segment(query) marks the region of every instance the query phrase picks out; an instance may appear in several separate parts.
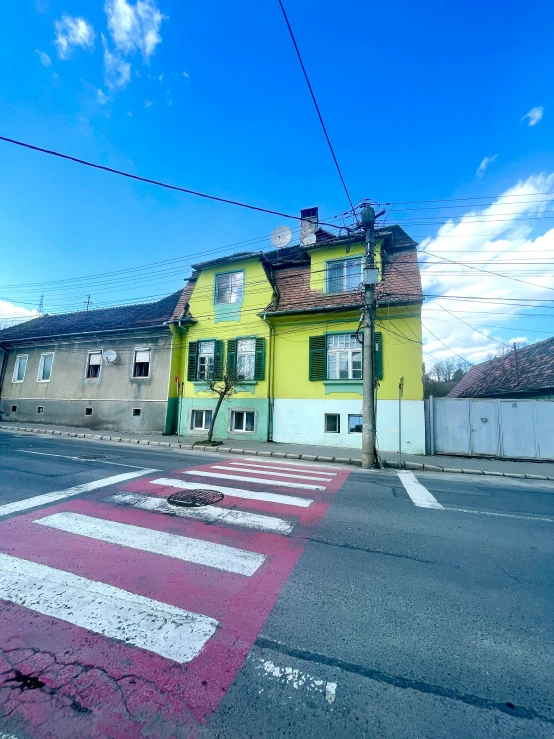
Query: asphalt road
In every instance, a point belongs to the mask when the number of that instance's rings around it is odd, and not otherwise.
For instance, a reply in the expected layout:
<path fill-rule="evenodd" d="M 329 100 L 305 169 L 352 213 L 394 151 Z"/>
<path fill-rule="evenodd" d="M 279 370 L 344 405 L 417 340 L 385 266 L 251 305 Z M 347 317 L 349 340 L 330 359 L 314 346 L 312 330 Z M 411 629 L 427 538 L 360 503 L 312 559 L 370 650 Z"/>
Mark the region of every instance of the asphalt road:
<path fill-rule="evenodd" d="M 312 471 L 295 473 L 301 466 L 290 461 L 288 488 L 269 461 L 265 485 L 248 482 L 246 468 L 261 463 L 209 454 L 0 432 L 0 554 L 70 573 L 216 618 L 220 625 L 198 656 L 183 667 L 149 646 L 140 649 L 140 636 L 118 639 L 119 631 L 109 623 L 100 637 L 75 623 L 74 602 L 65 594 L 70 614 L 53 617 L 34 590 L 22 606 L 19 593 L 5 595 L 0 608 L 0 736 L 29 737 L 222 737 L 554 737 L 554 483 L 448 474 L 419 474 L 402 479 L 394 471 L 372 472 L 336 467 L 330 484 L 302 478 L 331 477 L 331 468 L 314 463 Z M 174 479 L 179 475 L 218 485 L 242 485 L 245 490 L 261 490 L 268 500 L 232 500 L 231 513 L 258 512 L 260 519 L 242 526 L 267 526 L 266 516 L 277 511 L 284 525 L 298 520 L 289 536 L 250 530 L 230 533 L 230 523 L 184 522 L 148 512 L 116 508 L 113 495 L 151 495 L 155 479 Z M 117 523 L 123 536 L 131 525 L 187 536 L 267 554 L 267 559 L 251 579 L 224 570 L 170 559 L 165 551 L 148 554 L 82 528 L 68 531 L 75 515 Z M 313 504 L 295 519 L 270 496 L 313 496 Z M 70 497 L 30 501 L 38 496 L 70 490 Z M 35 526 L 52 515 L 63 517 L 48 525 Z M 162 486 L 159 501 L 175 489 Z M 137 475 L 124 480 L 105 482 L 119 475 Z M 228 476 L 243 476 L 240 483 L 229 482 Z"/>

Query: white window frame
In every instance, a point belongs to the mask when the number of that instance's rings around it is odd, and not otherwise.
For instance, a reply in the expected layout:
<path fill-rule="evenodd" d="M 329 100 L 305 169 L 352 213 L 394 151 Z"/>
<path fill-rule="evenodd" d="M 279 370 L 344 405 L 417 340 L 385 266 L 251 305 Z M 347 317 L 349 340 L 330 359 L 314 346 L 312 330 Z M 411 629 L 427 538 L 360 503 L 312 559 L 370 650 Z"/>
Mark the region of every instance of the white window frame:
<path fill-rule="evenodd" d="M 212 339 L 198 342 L 197 366 L 197 380 L 200 381 L 213 378 L 215 355 L 215 340 Z M 211 351 L 207 351 L 203 348 L 208 345 L 211 345 Z M 202 369 L 201 371 L 201 361 L 202 357 L 205 360 Z"/>
<path fill-rule="evenodd" d="M 85 380 L 99 380 L 101 375 L 102 369 L 102 350 L 94 350 L 88 352 L 87 357 L 86 369 Z M 96 366 L 100 366 L 99 374 L 94 377 L 89 377 L 89 370 L 91 365 L 90 362 L 92 355 L 100 355 L 100 361 Z"/>
<path fill-rule="evenodd" d="M 230 426 L 229 431 L 234 433 L 247 434 L 253 434 L 256 432 L 257 422 L 257 416 L 256 412 L 252 409 L 242 408 L 235 408 L 230 410 Z M 238 413 L 244 413 L 243 428 L 239 429 L 235 428 L 235 415 Z M 246 429 L 246 414 L 250 412 L 253 416 L 253 429 Z"/>
<path fill-rule="evenodd" d="M 17 355 L 16 357 L 12 379 L 12 383 L 16 384 L 24 382 L 26 371 L 28 364 L 28 355 Z M 25 369 L 23 373 L 23 378 L 20 380 L 17 379 L 19 368 L 20 360 L 22 360 L 25 359 Z"/>
<path fill-rule="evenodd" d="M 55 352 L 45 352 L 47 353 L 42 353 L 40 359 L 39 364 L 39 368 L 37 376 L 37 382 L 42 383 L 46 383 L 50 381 L 52 375 Z M 52 357 L 52 362 L 48 379 L 40 379 L 43 373 L 44 365 L 44 359 L 47 355 Z"/>
<path fill-rule="evenodd" d="M 133 357 L 132 372 L 132 378 L 136 380 L 144 380 L 150 378 L 151 374 L 152 356 L 152 351 L 150 347 L 137 347 L 134 351 Z M 137 355 L 141 352 L 148 352 L 149 356 L 148 365 L 148 375 L 137 375 L 135 374 L 137 362 Z"/>
<path fill-rule="evenodd" d="M 192 408 L 191 411 L 189 428 L 191 432 L 202 433 L 209 430 L 211 423 L 211 417 L 210 422 L 206 427 L 206 413 L 211 413 L 213 418 L 213 409 L 207 408 Z M 203 413 L 203 426 L 200 428 L 193 425 L 196 413 Z"/>
<path fill-rule="evenodd" d="M 244 298 L 244 270 L 239 270 L 231 272 L 216 273 L 214 287 L 214 304 L 227 304 L 242 303 Z M 223 278 L 229 278 L 228 295 L 229 299 L 221 299 L 222 295 L 226 295 L 227 291 L 224 294 L 219 287 L 219 280 Z M 240 279 L 236 278 L 240 275 Z"/>
<path fill-rule="evenodd" d="M 256 342 L 256 338 L 248 338 L 237 339 L 236 368 L 237 375 L 241 380 L 248 381 L 253 381 L 255 377 Z M 251 367 L 247 377 L 246 373 L 241 372 L 241 357 L 251 357 Z M 244 349 L 241 351 L 241 342 L 249 342 L 253 349 L 246 351 Z"/>
<path fill-rule="evenodd" d="M 363 366 L 362 345 L 357 342 L 355 334 L 348 334 L 332 334 L 327 336 L 327 358 L 326 377 L 330 380 L 362 380 L 363 374 Z M 340 377 L 341 368 L 340 365 L 341 361 L 346 360 L 346 365 L 347 377 Z M 333 356 L 336 361 L 336 376 L 332 375 L 330 369 L 331 365 L 330 361 Z M 359 364 L 359 368 L 354 369 L 354 355 L 356 355 L 356 364 Z M 343 337 L 348 337 L 349 341 L 339 341 Z M 330 346 L 330 344 L 337 344 L 337 346 Z M 345 346 L 339 346 L 342 342 Z"/>
<path fill-rule="evenodd" d="M 348 433 L 351 434 L 358 434 L 362 433 L 362 430 L 358 431 L 351 431 L 350 426 L 350 420 L 352 417 L 361 418 L 362 420 L 362 428 L 363 426 L 363 415 L 361 414 L 348 414 Z"/>
<path fill-rule="evenodd" d="M 324 424 L 324 433 L 340 434 L 340 413 L 325 413 Z M 330 415 L 331 416 L 337 417 L 338 421 L 337 425 L 338 427 L 336 431 L 332 431 L 327 428 L 327 419 Z"/>
<path fill-rule="evenodd" d="M 328 261 L 326 265 L 326 292 L 332 294 L 337 294 L 345 292 L 351 292 L 357 289 L 363 280 L 362 274 L 363 266 L 363 259 L 362 255 Z M 355 287 L 347 287 L 347 281 L 350 275 L 348 271 L 348 263 L 352 264 L 359 259 L 360 262 L 359 279 Z M 333 278 L 331 275 L 331 269 L 340 264 L 342 273 L 339 278 Z M 340 289 L 331 289 L 332 283 L 335 279 L 339 279 L 341 282 Z"/>

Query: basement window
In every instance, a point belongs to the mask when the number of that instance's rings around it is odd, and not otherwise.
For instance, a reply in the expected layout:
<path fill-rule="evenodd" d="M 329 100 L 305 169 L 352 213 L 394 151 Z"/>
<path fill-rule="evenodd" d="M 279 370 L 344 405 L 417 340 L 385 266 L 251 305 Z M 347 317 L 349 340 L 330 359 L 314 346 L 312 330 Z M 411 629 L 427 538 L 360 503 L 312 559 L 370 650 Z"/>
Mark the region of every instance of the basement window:
<path fill-rule="evenodd" d="M 16 411 L 17 413 L 17 407 L 19 406 L 15 405 L 12 405 L 11 408 L 11 412 L 15 413 Z"/>
<path fill-rule="evenodd" d="M 240 432 L 253 432 L 255 429 L 255 419 L 253 411 L 232 411 L 232 430 Z"/>
<path fill-rule="evenodd" d="M 325 433 L 340 433 L 340 414 L 325 414 Z"/>
<path fill-rule="evenodd" d="M 101 369 L 102 357 L 101 351 L 96 351 L 94 352 L 89 352 L 87 362 L 86 378 L 89 379 L 99 378 Z"/>
<path fill-rule="evenodd" d="M 209 430 L 211 424 L 212 416 L 212 410 L 193 410 L 191 416 L 191 430 Z"/>
<path fill-rule="evenodd" d="M 132 411 L 133 417 L 140 417 L 141 415 L 141 409 L 139 408 L 133 408 L 133 413 Z"/>
<path fill-rule="evenodd" d="M 42 406 L 38 406 L 37 409 L 37 413 L 40 414 L 44 413 L 44 407 Z"/>
<path fill-rule="evenodd" d="M 145 378 L 149 377 L 150 357 L 150 349 L 140 349 L 135 351 L 133 371 L 133 377 Z"/>
<path fill-rule="evenodd" d="M 363 415 L 348 415 L 348 433 L 362 433 L 363 423 Z"/>
<path fill-rule="evenodd" d="M 91 416 L 93 412 L 93 411 L 92 407 L 86 407 L 85 410 L 85 415 L 87 416 Z"/>

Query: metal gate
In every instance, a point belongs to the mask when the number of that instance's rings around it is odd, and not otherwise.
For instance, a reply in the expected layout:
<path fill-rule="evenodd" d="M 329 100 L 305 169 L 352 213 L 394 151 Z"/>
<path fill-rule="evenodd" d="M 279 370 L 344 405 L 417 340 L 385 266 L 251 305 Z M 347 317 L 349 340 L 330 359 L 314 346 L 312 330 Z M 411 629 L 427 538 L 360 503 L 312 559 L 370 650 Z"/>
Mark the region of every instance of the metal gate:
<path fill-rule="evenodd" d="M 430 398 L 426 403 L 427 448 L 428 453 L 511 458 L 554 460 L 554 401 L 544 400 L 510 400 L 490 399 Z"/>

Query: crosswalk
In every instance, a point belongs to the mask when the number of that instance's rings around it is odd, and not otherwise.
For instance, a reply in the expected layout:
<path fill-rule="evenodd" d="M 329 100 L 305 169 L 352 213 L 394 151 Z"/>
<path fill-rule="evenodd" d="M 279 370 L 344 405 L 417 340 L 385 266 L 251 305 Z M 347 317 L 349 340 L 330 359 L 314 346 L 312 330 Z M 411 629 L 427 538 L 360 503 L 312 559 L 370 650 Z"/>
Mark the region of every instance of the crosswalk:
<path fill-rule="evenodd" d="M 199 721 L 213 711 L 245 658 L 302 551 L 310 528 L 317 525 L 348 475 L 348 469 L 293 461 L 245 457 L 177 470 L 161 478 L 148 469 L 143 477 L 118 481 L 108 490 L 95 490 L 84 497 L 72 496 L 47 507 L 0 521 L 0 599 L 33 612 L 36 646 L 46 637 L 54 652 L 67 653 L 68 632 L 72 650 L 86 652 L 90 663 L 91 639 L 101 654 L 109 638 L 111 667 L 160 681 L 176 679 L 189 700 L 177 710 L 191 712 Z M 166 501 L 173 492 L 199 490 L 222 493 L 219 503 L 195 508 L 177 507 Z M 0 641 L 5 641 L 7 624 L 0 625 Z"/>

